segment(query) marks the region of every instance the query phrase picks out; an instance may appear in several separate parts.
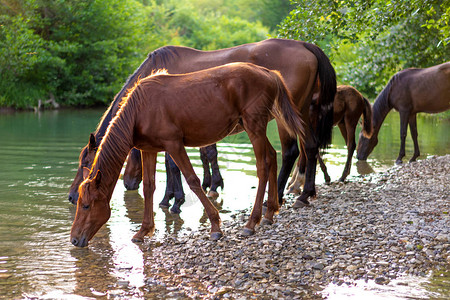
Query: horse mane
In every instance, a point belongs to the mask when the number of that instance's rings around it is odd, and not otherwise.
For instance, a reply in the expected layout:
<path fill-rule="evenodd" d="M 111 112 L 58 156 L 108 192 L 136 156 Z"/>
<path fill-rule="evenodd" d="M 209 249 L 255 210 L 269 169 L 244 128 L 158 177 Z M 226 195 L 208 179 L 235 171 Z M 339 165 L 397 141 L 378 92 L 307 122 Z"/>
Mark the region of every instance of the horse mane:
<path fill-rule="evenodd" d="M 148 98 L 148 89 L 142 83 L 144 82 L 157 81 L 159 76 L 168 74 L 166 69 L 152 71 L 152 74 L 142 79 L 138 78 L 132 88 L 128 90 L 126 96 L 122 98 L 118 106 L 118 110 L 114 117 L 109 124 L 103 137 L 93 162 L 89 178 L 96 174 L 97 170 L 101 169 L 105 176 L 113 178 L 118 169 L 120 170 L 130 150 L 133 146 L 133 133 L 136 114 L 139 110 L 141 103 Z"/>
<path fill-rule="evenodd" d="M 95 133 L 97 144 L 106 133 L 109 124 L 119 108 L 120 104 L 128 91 L 130 90 L 130 85 L 134 82 L 138 82 L 140 78 L 147 69 L 151 69 L 151 75 L 155 73 L 159 70 L 164 69 L 168 61 L 179 56 L 176 50 L 177 46 L 164 46 L 149 53 L 146 59 L 142 63 L 127 79 L 121 90 L 114 96 L 114 99 L 99 121 Z"/>

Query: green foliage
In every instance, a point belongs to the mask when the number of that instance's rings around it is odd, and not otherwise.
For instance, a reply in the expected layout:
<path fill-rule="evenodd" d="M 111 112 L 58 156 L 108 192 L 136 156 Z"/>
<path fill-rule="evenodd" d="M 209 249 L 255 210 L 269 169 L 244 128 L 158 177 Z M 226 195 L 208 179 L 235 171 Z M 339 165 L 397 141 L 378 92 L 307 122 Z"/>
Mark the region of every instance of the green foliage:
<path fill-rule="evenodd" d="M 315 43 L 321 46 L 332 59 L 337 72 L 340 83 L 351 84 L 372 98 L 382 89 L 393 74 L 405 68 L 412 67 L 426 67 L 448 61 L 450 57 L 449 0 L 392 0 L 388 1 L 374 0 L 369 1 L 357 0 L 346 1 L 328 0 L 311 1 L 305 0 L 294 0 L 295 8 L 280 26 L 279 35 L 283 37 L 303 40 Z"/>
<path fill-rule="evenodd" d="M 0 0 L 0 106 L 25 108 L 36 105 L 39 99 L 46 100 L 53 94 L 58 103 L 67 106 L 88 106 L 102 104 L 108 104 L 127 78 L 153 49 L 169 44 L 189 46 L 206 50 L 223 48 L 266 39 L 270 27 L 275 29 L 277 19 L 281 20 L 284 16 L 280 10 L 264 21 L 266 26 L 258 21 L 258 12 L 267 12 L 272 8 L 264 4 L 275 3 L 286 4 L 287 0 L 280 0 L 272 2 L 265 0 L 246 1 L 242 0 L 212 0 L 208 1 L 196 0 L 64 0 Z"/>
<path fill-rule="evenodd" d="M 252 23 L 237 17 L 231 17 L 213 12 L 197 12 L 188 4 L 184 4 L 187 6 L 178 6 L 171 10 L 171 16 L 168 20 L 169 27 L 175 30 L 174 35 L 182 45 L 205 50 L 212 50 L 229 47 L 241 44 L 262 40 L 266 38 L 267 34 L 267 29 L 262 26 L 260 22 Z"/>

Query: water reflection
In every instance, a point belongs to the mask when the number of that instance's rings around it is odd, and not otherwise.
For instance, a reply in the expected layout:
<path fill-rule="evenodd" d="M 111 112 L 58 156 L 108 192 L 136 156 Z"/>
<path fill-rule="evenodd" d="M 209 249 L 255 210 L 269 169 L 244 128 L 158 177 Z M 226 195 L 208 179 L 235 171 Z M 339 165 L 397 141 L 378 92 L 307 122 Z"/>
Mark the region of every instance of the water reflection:
<path fill-rule="evenodd" d="M 356 164 L 356 169 L 359 175 L 365 175 L 376 172 L 374 170 L 367 161 L 356 161 L 355 166 Z"/>
<path fill-rule="evenodd" d="M 172 214 L 169 210 L 168 208 L 160 208 L 164 214 L 165 218 L 165 225 L 166 225 L 165 229 L 165 233 L 168 235 L 176 235 L 182 230 L 184 222 L 182 218 L 181 218 L 179 214 Z"/>
<path fill-rule="evenodd" d="M 391 299 L 395 300 L 404 299 L 445 299 L 448 293 L 448 288 L 439 291 L 439 281 L 436 280 L 435 276 L 421 277 L 407 275 L 394 280 L 392 280 L 388 285 L 381 285 L 377 284 L 372 280 L 368 281 L 360 280 L 353 282 L 350 286 L 346 284 L 330 284 L 321 292 L 328 300 L 340 299 Z M 443 277 L 445 282 L 448 283 L 448 274 L 447 277 Z"/>
<path fill-rule="evenodd" d="M 151 244 L 168 237 L 185 234 L 191 230 L 209 226 L 204 210 L 198 199 L 189 189 L 183 178 L 186 196 L 180 215 L 173 215 L 157 206 L 164 195 L 165 185 L 164 157 L 159 155 L 156 177 L 156 190 L 154 196 L 155 232 L 143 245 L 131 243 L 131 239 L 141 226 L 144 206 L 142 187 L 137 191 L 126 191 L 120 179 L 111 198 L 112 215 L 110 220 L 96 235 L 86 249 L 73 248 L 69 240 L 70 229 L 75 213 L 75 207 L 67 201 L 68 188 L 75 175 L 80 148 L 86 144 L 89 132 L 93 131 L 104 110 L 85 111 L 54 111 L 37 114 L 29 113 L 17 113 L 9 115 L 0 115 L 0 164 L 1 168 L 0 176 L 0 298 L 82 298 L 103 297 L 148 298 L 158 292 L 161 298 L 171 293 L 152 277 L 159 267 L 153 265 Z M 229 220 L 236 211 L 251 209 L 255 198 L 257 182 L 255 162 L 252 148 L 245 133 L 230 137 L 218 144 L 220 168 L 225 181 L 224 189 L 214 203 L 220 212 L 222 220 Z M 378 172 L 393 166 L 398 150 L 399 132 L 396 114 L 386 120 L 393 127 L 380 130 L 380 143 L 367 162 L 354 162 L 348 179 L 373 172 Z M 419 141 L 423 159 L 430 155 L 447 154 L 450 147 L 450 124 L 419 119 Z M 342 173 L 347 153 L 343 139 L 338 130 L 333 133 L 333 144 L 324 156 L 332 180 L 337 180 Z M 281 149 L 275 123 L 271 122 L 267 130 L 269 139 L 279 154 Z M 201 177 L 202 171 L 198 149 L 188 149 L 195 170 Z M 323 182 L 323 175 L 318 170 L 316 183 Z M 407 138 L 407 152 L 412 153 L 412 144 Z M 281 155 L 278 155 L 278 167 L 281 167 Z"/>

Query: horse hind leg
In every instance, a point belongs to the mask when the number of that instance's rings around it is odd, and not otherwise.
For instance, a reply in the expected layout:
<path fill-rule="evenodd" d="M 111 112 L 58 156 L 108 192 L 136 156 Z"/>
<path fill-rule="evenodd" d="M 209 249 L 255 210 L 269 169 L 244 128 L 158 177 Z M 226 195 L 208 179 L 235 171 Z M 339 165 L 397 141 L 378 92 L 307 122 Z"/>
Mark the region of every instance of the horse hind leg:
<path fill-rule="evenodd" d="M 316 196 L 315 181 L 315 176 L 317 163 L 318 147 L 316 142 L 315 142 L 313 137 L 309 135 L 306 139 L 304 144 L 306 157 L 305 176 L 305 182 L 302 194 L 298 197 L 292 207 L 295 208 L 301 208 L 305 206 L 309 206 L 310 204 L 308 198 L 312 197 L 315 198 Z"/>
<path fill-rule="evenodd" d="M 296 160 L 300 153 L 298 146 L 297 139 L 290 137 L 286 130 L 282 126 L 277 124 L 281 143 L 282 151 L 282 163 L 280 171 L 278 177 L 278 200 L 280 205 L 282 205 L 283 201 L 284 190 L 290 174 L 294 165 Z"/>
<path fill-rule="evenodd" d="M 356 128 L 357 124 L 357 120 L 353 125 L 348 119 L 345 123 L 341 123 L 338 125 L 342 135 L 343 135 L 345 141 L 347 146 L 347 157 L 344 169 L 342 174 L 339 180 L 340 182 L 344 182 L 347 177 L 350 173 L 352 160 L 352 157 L 356 148 L 355 133 Z"/>
<path fill-rule="evenodd" d="M 200 200 L 205 209 L 207 215 L 211 223 L 211 227 L 210 240 L 217 240 L 221 238 L 223 234 L 220 228 L 220 222 L 221 222 L 218 210 L 214 206 L 211 202 L 206 196 L 201 186 L 200 179 L 197 177 L 184 147 L 182 143 L 173 143 L 165 148 L 170 154 L 183 174 L 188 184 L 191 189 L 197 196 Z"/>
<path fill-rule="evenodd" d="M 248 236 L 254 234 L 256 225 L 261 221 L 262 215 L 263 198 L 264 198 L 267 182 L 269 182 L 267 209 L 264 218 L 264 224 L 272 224 L 274 214 L 278 211 L 279 207 L 277 199 L 278 189 L 277 191 L 276 178 L 276 153 L 265 135 L 258 136 L 251 133 L 248 134 L 253 146 L 256 159 L 257 175 L 259 180 L 256 198 L 250 217 L 242 232 L 243 236 Z"/>
<path fill-rule="evenodd" d="M 326 183 L 330 183 L 331 181 L 331 179 L 327 171 L 327 169 L 325 163 L 324 163 L 320 154 L 320 153 L 317 155 L 319 164 L 322 171 L 324 175 L 324 178 Z"/>
<path fill-rule="evenodd" d="M 409 118 L 409 124 L 411 136 L 414 144 L 414 153 L 410 160 L 410 162 L 414 162 L 420 155 L 420 153 L 418 141 L 418 134 L 417 127 L 416 114 L 412 114 Z"/>
<path fill-rule="evenodd" d="M 212 179 L 211 177 L 210 166 L 207 154 L 207 150 L 206 147 L 201 147 L 199 150 L 200 154 L 200 158 L 202 162 L 203 171 L 203 178 L 202 187 L 205 192 L 211 187 L 211 183 Z"/>

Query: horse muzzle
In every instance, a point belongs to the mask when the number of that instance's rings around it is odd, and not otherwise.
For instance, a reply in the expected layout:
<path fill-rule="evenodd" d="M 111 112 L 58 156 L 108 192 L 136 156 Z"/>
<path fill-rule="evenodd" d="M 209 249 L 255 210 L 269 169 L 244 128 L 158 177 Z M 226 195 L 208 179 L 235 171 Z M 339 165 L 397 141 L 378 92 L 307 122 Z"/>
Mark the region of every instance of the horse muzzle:
<path fill-rule="evenodd" d="M 78 192 L 73 192 L 75 193 L 70 192 L 68 198 L 69 202 L 70 202 L 75 205 L 77 204 L 78 196 L 79 196 Z"/>
<path fill-rule="evenodd" d="M 74 246 L 81 247 L 86 247 L 88 244 L 88 239 L 85 237 L 78 238 L 74 237 L 71 238 L 71 242 Z"/>

